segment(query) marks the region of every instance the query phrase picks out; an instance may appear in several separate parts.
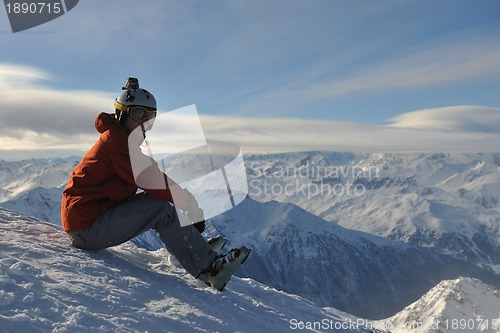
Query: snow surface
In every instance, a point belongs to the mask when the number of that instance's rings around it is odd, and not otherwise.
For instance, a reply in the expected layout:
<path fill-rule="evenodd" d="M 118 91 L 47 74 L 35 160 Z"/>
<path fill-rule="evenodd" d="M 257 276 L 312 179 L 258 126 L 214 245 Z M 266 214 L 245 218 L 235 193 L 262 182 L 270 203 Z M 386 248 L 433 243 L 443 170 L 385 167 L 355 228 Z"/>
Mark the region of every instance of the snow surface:
<path fill-rule="evenodd" d="M 233 277 L 226 289 L 221 293 L 199 283 L 171 260 L 166 250 L 148 251 L 129 243 L 99 252 L 82 251 L 70 246 L 66 236 L 58 227 L 15 212 L 0 209 L 0 329 L 4 332 L 212 332 L 254 332 L 258 331 L 287 332 L 301 324 L 305 327 L 316 327 L 315 331 L 354 322 L 358 319 L 329 308 L 320 308 L 305 299 L 272 289 L 253 280 Z M 342 329 L 343 332 L 369 332 L 358 325 L 355 330 Z"/>
<path fill-rule="evenodd" d="M 465 278 L 459 278 L 454 280 L 443 281 L 431 290 L 418 301 L 410 305 L 396 315 L 376 324 L 377 327 L 390 328 L 392 333 L 428 333 L 477 332 L 500 333 L 500 291 L 475 279 Z"/>
<path fill-rule="evenodd" d="M 352 285 L 341 283 L 337 290 L 352 287 L 363 274 L 357 265 L 349 264 L 347 254 L 354 254 L 363 260 L 356 261 L 371 272 L 373 263 L 396 271 L 402 267 L 392 267 L 398 257 L 410 265 L 424 264 L 420 252 L 411 259 L 401 258 L 401 252 L 393 251 L 394 257 L 382 250 L 398 247 L 366 236 L 367 242 L 358 242 L 353 234 L 335 227 L 336 224 L 424 248 L 486 268 L 499 274 L 500 267 L 500 154 L 369 154 L 308 152 L 286 154 L 246 156 L 250 195 L 256 200 L 266 202 L 274 200 L 299 206 L 324 220 L 302 227 L 294 219 L 296 208 L 271 204 L 277 210 L 288 210 L 289 214 L 273 213 L 263 224 L 271 223 L 273 218 L 285 218 L 283 226 L 290 226 L 287 236 L 304 240 L 303 248 L 297 248 L 280 233 L 279 226 L 265 226 L 257 232 L 245 232 L 261 248 L 278 246 L 286 253 L 290 248 L 309 264 L 318 260 L 327 238 L 336 240 L 336 246 L 328 250 L 335 255 L 335 250 L 347 246 L 341 254 L 346 260 L 333 263 L 346 270 L 336 272 L 343 281 L 353 281 Z M 81 252 L 68 247 L 64 236 L 58 229 L 12 212 L 0 211 L 0 269 L 0 327 L 6 331 L 66 331 L 114 331 L 119 330 L 156 331 L 170 324 L 173 331 L 196 330 L 188 324 L 198 318 L 212 330 L 246 331 L 240 326 L 232 326 L 231 318 L 223 317 L 224 326 L 209 326 L 216 322 L 217 315 L 210 302 L 217 304 L 221 298 L 196 284 L 177 267 L 165 259 L 165 250 L 148 252 L 131 244 L 96 253 Z M 60 226 L 60 195 L 78 158 L 10 162 L 0 161 L 0 206 L 26 213 Z M 272 323 L 269 329 L 278 331 L 290 329 L 286 316 L 301 312 L 312 313 L 309 318 L 334 318 L 341 321 L 350 316 L 326 308 L 322 309 L 298 297 L 274 290 L 250 279 L 234 278 L 226 294 L 222 294 L 223 304 L 250 304 L 250 298 L 255 299 L 262 313 L 251 310 L 252 316 L 261 316 Z M 499 310 L 479 283 L 471 283 L 472 297 L 461 299 L 465 302 L 449 303 L 444 293 L 436 293 L 420 315 L 420 319 L 433 316 L 432 304 L 442 304 L 466 311 L 479 308 L 484 301 L 488 309 Z M 150 249 L 160 248 L 156 238 L 150 234 L 135 243 Z M 331 190 L 354 190 L 357 184 L 366 191 L 360 195 L 345 192 L 339 195 Z M 400 300 L 402 290 L 396 288 L 389 291 L 385 297 Z M 169 310 L 169 305 L 187 303 L 189 310 Z M 166 279 L 169 289 L 152 292 L 149 287 L 161 285 Z M 13 221 L 19 230 L 6 228 L 5 221 Z M 288 301 L 305 305 L 306 311 L 297 305 L 288 310 Z M 264 302 L 254 295 L 273 295 Z M 145 298 L 159 301 L 167 298 L 164 304 L 147 302 Z M 325 261 L 320 267 L 332 267 L 332 261 Z M 234 315 L 238 322 L 245 324 L 249 321 Z M 492 311 L 489 325 L 499 314 Z M 262 324 L 246 325 L 255 331 Z M 358 302 L 365 303 L 378 299 L 371 297 Z M 398 276 L 391 272 L 387 277 L 392 281 Z M 278 309 L 275 317 L 267 307 Z M 263 206 L 251 205 L 249 209 L 258 210 Z M 318 289 L 315 294 L 324 295 L 325 289 Z M 395 315 L 402 323 L 407 317 Z M 237 223 L 230 233 L 237 234 Z M 160 324 L 145 319 L 154 317 Z M 322 224 L 330 220 L 331 228 Z M 323 233 L 327 237 L 323 239 L 316 237 Z M 174 280 L 187 286 L 172 284 Z M 255 248 L 252 257 L 259 257 Z M 202 306 L 195 306 L 201 297 Z M 327 191 L 315 193 L 321 187 Z M 51 240 L 40 245 L 39 240 Z M 452 312 L 448 318 L 457 318 Z"/>

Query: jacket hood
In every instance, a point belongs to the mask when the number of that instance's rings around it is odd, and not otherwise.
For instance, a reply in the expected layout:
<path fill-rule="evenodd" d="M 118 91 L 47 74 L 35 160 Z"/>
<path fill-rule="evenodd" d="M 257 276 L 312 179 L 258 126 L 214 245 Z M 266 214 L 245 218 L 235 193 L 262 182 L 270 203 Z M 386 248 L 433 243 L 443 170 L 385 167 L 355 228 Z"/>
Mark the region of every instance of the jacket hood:
<path fill-rule="evenodd" d="M 117 120 L 114 114 L 110 114 L 102 112 L 96 117 L 95 122 L 95 126 L 96 130 L 100 133 L 103 133 L 113 127 L 117 127 L 120 128 L 122 127 Z"/>

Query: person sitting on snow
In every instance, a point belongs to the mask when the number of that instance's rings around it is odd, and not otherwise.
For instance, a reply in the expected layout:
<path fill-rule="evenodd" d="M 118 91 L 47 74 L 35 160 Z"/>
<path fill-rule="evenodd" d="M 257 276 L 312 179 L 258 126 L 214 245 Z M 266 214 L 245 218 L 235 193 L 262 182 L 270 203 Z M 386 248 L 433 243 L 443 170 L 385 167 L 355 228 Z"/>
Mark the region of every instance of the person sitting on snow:
<path fill-rule="evenodd" d="M 88 250 L 99 250 L 121 244 L 151 229 L 156 231 L 168 250 L 191 275 L 204 281 L 212 287 L 222 290 L 234 271 L 248 255 L 249 250 L 244 247 L 232 250 L 224 254 L 217 254 L 201 234 L 205 227 L 203 212 L 194 196 L 188 191 L 183 189 L 159 169 L 156 161 L 142 153 L 140 147 L 157 114 L 157 105 L 154 96 L 148 91 L 139 87 L 138 79 L 129 78 L 115 102 L 115 114 L 100 113 L 95 120 L 95 127 L 101 136 L 73 170 L 62 196 L 61 213 L 63 230 L 69 235 L 72 245 L 78 248 Z M 144 160 L 149 167 L 138 177 L 143 180 L 139 183 L 133 173 L 131 158 Z M 162 179 L 165 183 L 164 189 L 158 189 L 157 184 L 148 185 L 148 179 L 155 180 Z M 129 136 L 139 132 L 142 137 L 129 144 Z M 179 218 L 187 218 L 194 223 L 180 223 Z M 184 212 L 186 216 L 179 216 L 176 207 Z M 138 187 L 144 190 L 137 194 Z"/>

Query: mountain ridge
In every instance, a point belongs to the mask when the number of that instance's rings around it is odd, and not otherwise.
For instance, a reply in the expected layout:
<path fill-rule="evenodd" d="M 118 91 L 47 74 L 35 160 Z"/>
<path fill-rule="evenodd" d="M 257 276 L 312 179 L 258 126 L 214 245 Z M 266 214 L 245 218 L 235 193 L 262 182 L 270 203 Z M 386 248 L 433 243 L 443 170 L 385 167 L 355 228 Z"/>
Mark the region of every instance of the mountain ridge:
<path fill-rule="evenodd" d="M 275 200 L 294 204 L 326 220 L 354 230 L 362 231 L 428 249 L 466 261 L 495 272 L 500 272 L 500 154 L 488 153 L 439 154 L 405 153 L 366 154 L 315 152 L 274 155 L 270 157 L 253 155 L 247 162 L 251 197 L 259 201 Z"/>
<path fill-rule="evenodd" d="M 470 332 L 483 332 L 496 333 L 500 332 L 500 296 L 500 290 L 475 279 L 461 277 L 454 280 L 443 281 L 434 287 L 417 301 L 407 307 L 394 316 L 379 323 L 378 327 L 391 328 L 392 333 L 439 333 L 456 332 L 460 330 Z"/>
<path fill-rule="evenodd" d="M 248 264 L 239 271 L 238 275 L 252 278 L 288 292 L 300 295 L 322 306 L 330 306 L 363 318 L 376 319 L 388 317 L 419 298 L 442 280 L 465 276 L 478 277 L 500 288 L 500 277 L 468 263 L 426 250 L 381 237 L 357 231 L 346 229 L 338 225 L 332 224 L 292 204 L 284 204 L 272 201 L 263 203 L 247 198 L 239 207 L 211 220 L 212 234 L 220 233 L 230 240 L 229 247 L 247 243 L 253 248 L 252 257 L 248 258 Z"/>

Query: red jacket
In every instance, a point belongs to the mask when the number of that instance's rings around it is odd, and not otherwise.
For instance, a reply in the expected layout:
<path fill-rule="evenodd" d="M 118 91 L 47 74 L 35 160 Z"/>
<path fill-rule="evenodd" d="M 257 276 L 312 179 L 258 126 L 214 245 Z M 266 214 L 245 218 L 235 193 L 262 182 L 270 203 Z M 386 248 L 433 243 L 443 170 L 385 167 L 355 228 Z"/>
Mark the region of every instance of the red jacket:
<path fill-rule="evenodd" d="M 180 187 L 161 172 L 154 160 L 141 153 L 139 145 L 129 147 L 129 131 L 118 122 L 113 114 L 100 113 L 96 118 L 95 127 L 101 134 L 99 139 L 85 155 L 81 161 L 72 172 L 70 179 L 62 195 L 61 215 L 63 228 L 66 232 L 79 230 L 87 228 L 100 216 L 109 209 L 124 202 L 136 193 L 139 188 L 169 202 L 173 202 L 172 192 L 176 198 L 175 204 L 182 209 L 187 207 L 189 198 Z M 156 180 L 161 179 L 165 184 L 162 189 L 147 189 L 147 183 L 140 182 L 141 186 L 138 185 L 133 173 L 130 155 L 135 157 L 140 156 L 141 162 L 150 165 L 142 174 L 140 178 Z M 150 181 L 152 188 L 157 187 L 159 183 Z"/>

